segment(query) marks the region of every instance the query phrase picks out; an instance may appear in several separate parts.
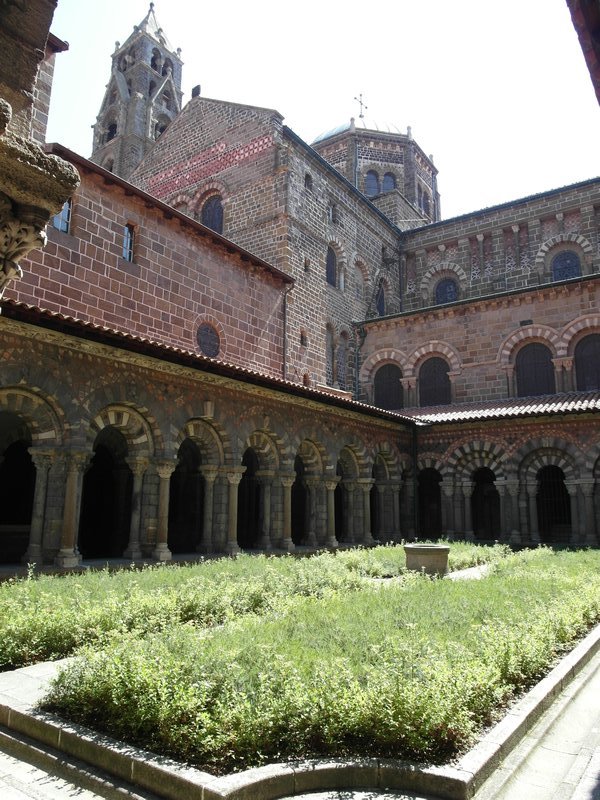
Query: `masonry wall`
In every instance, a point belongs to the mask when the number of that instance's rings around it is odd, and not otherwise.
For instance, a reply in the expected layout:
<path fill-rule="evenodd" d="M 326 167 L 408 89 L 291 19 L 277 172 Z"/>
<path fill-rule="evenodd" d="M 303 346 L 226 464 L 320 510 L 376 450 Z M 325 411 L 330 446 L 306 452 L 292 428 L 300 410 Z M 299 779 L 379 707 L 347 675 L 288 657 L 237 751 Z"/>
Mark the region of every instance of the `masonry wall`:
<path fill-rule="evenodd" d="M 91 171 L 83 175 L 82 185 L 73 198 L 70 232 L 62 233 L 49 226 L 47 247 L 22 262 L 25 277 L 11 285 L 5 296 L 31 305 L 198 353 L 197 333 L 199 325 L 206 322 L 214 326 L 220 337 L 219 359 L 281 377 L 283 350 L 283 283 L 272 275 L 253 266 L 208 235 L 204 236 L 173 217 L 168 219 L 162 211 Z M 123 231 L 125 223 L 133 225 L 135 237 L 133 263 L 123 259 Z"/>
<path fill-rule="evenodd" d="M 403 306 L 406 311 L 432 306 L 436 283 L 444 277 L 455 277 L 460 285 L 459 299 L 469 299 L 500 292 L 508 292 L 545 283 L 551 280 L 549 250 L 563 243 L 571 243 L 581 256 L 584 274 L 600 271 L 600 180 L 591 180 L 584 183 L 463 216 L 406 233 L 403 245 L 405 261 L 403 267 Z"/>
<path fill-rule="evenodd" d="M 500 402 L 515 395 L 514 369 L 515 357 L 520 347 L 531 342 L 541 342 L 550 348 L 554 362 L 557 392 L 572 390 L 575 386 L 573 355 L 576 344 L 583 336 L 600 331 L 600 278 L 592 277 L 484 300 L 439 307 L 369 324 L 367 337 L 361 351 L 361 400 L 373 401 L 373 380 L 378 368 L 387 363 L 397 364 L 401 369 L 404 386 L 405 406 L 418 405 L 418 375 L 421 364 L 430 356 L 439 356 L 449 364 L 453 403 L 478 402 L 496 400 Z"/>

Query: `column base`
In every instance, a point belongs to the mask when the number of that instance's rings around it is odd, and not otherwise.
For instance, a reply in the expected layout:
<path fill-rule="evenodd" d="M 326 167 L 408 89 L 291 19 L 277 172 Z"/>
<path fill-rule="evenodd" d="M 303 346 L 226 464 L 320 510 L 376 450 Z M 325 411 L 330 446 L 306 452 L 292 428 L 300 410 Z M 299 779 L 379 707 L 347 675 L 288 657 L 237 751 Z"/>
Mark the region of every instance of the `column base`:
<path fill-rule="evenodd" d="M 214 548 L 212 544 L 208 543 L 199 543 L 195 549 L 197 553 L 205 554 L 209 554 L 214 552 Z"/>
<path fill-rule="evenodd" d="M 80 566 L 81 562 L 81 558 L 80 554 L 76 553 L 72 550 L 59 550 L 54 561 L 55 566 L 64 569 L 71 569 Z"/>
<path fill-rule="evenodd" d="M 372 546 L 377 544 L 376 540 L 373 537 L 371 533 L 367 534 L 369 535 L 364 536 L 364 537 L 361 543 L 364 546 Z"/>
<path fill-rule="evenodd" d="M 123 552 L 122 557 L 132 560 L 137 560 L 142 558 L 142 552 L 141 547 L 137 546 L 130 546 L 132 547 L 127 547 L 125 551 Z"/>
<path fill-rule="evenodd" d="M 296 546 L 292 540 L 291 541 L 291 538 L 286 540 L 286 539 L 282 540 L 280 548 L 286 552 L 294 552 L 296 548 Z"/>
<path fill-rule="evenodd" d="M 152 558 L 157 561 L 162 562 L 170 561 L 172 558 L 172 554 L 169 549 L 167 544 L 163 543 L 156 546 L 152 553 Z"/>
<path fill-rule="evenodd" d="M 43 563 L 42 554 L 42 550 L 40 545 L 29 545 L 28 549 L 20 561 L 24 564 L 40 565 Z"/>
<path fill-rule="evenodd" d="M 237 542 L 228 542 L 225 547 L 226 554 L 231 555 L 237 555 L 241 553 L 241 550 Z"/>

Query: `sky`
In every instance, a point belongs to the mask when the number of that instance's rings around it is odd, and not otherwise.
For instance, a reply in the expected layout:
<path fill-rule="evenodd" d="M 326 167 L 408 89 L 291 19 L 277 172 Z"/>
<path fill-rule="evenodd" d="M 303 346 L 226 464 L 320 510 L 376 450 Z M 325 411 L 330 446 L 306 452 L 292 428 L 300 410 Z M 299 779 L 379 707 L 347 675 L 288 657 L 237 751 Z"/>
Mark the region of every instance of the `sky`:
<path fill-rule="evenodd" d="M 192 87 L 200 83 L 202 96 L 277 109 L 291 128 L 308 143 L 361 113 L 355 98 L 362 94 L 366 106 L 365 119 L 380 126 L 392 124 L 404 132 L 410 125 L 414 139 L 436 163 L 444 219 L 600 175 L 600 110 L 565 0 L 379 0 L 370 4 L 355 4 L 348 0 L 252 0 L 155 0 L 156 17 L 172 47 L 182 49 L 184 103 L 190 99 Z M 124 42 L 149 9 L 147 0 L 59 0 L 51 31 L 69 44 L 69 51 L 57 55 L 48 137 L 87 157 L 91 153 L 92 130 L 109 77 L 115 41 Z"/>

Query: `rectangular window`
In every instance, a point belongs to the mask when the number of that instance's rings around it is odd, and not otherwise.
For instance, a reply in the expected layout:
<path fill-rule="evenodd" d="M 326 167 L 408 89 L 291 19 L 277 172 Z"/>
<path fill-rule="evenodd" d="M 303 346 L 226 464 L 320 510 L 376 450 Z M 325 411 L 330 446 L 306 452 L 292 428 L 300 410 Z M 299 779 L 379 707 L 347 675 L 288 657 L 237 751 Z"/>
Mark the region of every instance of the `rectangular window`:
<path fill-rule="evenodd" d="M 135 235 L 134 226 L 130 224 L 124 225 L 123 234 L 123 247 L 122 256 L 126 261 L 133 262 L 134 258 L 134 243 Z"/>
<path fill-rule="evenodd" d="M 68 233 L 70 228 L 71 214 L 71 200 L 69 199 L 64 204 L 60 212 L 53 217 L 52 224 L 54 228 L 62 232 Z"/>

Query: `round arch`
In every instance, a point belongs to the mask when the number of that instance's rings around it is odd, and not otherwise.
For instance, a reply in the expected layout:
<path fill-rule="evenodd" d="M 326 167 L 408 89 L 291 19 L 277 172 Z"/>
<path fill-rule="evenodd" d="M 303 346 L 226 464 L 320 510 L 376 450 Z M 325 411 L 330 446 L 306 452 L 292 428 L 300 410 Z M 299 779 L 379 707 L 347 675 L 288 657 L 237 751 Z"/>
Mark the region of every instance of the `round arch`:
<path fill-rule="evenodd" d="M 31 438 L 32 446 L 50 446 L 57 447 L 63 444 L 64 431 L 65 425 L 64 414 L 60 408 L 48 398 L 31 390 L 20 387 L 5 387 L 0 389 L 0 411 L 6 411 L 14 413 L 22 419 L 28 428 Z"/>
<path fill-rule="evenodd" d="M 579 251 L 582 270 L 582 274 L 589 274 L 593 255 L 593 248 L 590 242 L 586 238 L 579 234 L 575 233 L 562 233 L 552 237 L 542 244 L 537 253 L 535 258 L 534 267 L 541 279 L 547 276 L 551 276 L 551 261 L 560 249 L 566 249 L 564 245 L 575 245 L 575 249 Z"/>
<path fill-rule="evenodd" d="M 505 449 L 502 444 L 484 440 L 475 440 L 465 442 L 455 447 L 445 458 L 448 468 L 458 479 L 469 480 L 475 471 L 486 468 L 494 472 L 496 479 L 507 477 L 507 458 Z"/>
<path fill-rule="evenodd" d="M 513 362 L 518 350 L 528 344 L 538 342 L 546 345 L 550 348 L 553 357 L 561 357 L 566 355 L 566 347 L 564 338 L 552 327 L 538 324 L 531 324 L 519 328 L 504 339 L 499 348 L 496 362 L 502 366 L 508 366 Z"/>
<path fill-rule="evenodd" d="M 440 356 L 449 362 L 450 371 L 454 373 L 460 373 L 461 369 L 461 361 L 457 350 L 450 345 L 442 341 L 432 340 L 415 349 L 408 358 L 406 362 L 406 370 L 402 373 L 406 376 L 414 376 L 417 369 L 425 359 L 431 356 Z"/>
<path fill-rule="evenodd" d="M 466 274 L 464 270 L 460 265 L 450 262 L 446 262 L 432 266 L 427 270 L 420 282 L 420 291 L 423 301 L 433 303 L 435 302 L 434 292 L 436 284 L 443 278 L 452 278 L 456 280 L 459 287 L 461 296 L 464 296 L 468 288 L 469 282 Z"/>
<path fill-rule="evenodd" d="M 148 457 L 154 455 L 155 449 L 153 432 L 150 424 L 141 412 L 130 406 L 118 404 L 111 404 L 103 409 L 92 418 L 87 435 L 87 441 L 91 448 L 98 435 L 103 429 L 111 427 L 117 429 L 123 436 L 127 443 L 128 455 Z"/>

